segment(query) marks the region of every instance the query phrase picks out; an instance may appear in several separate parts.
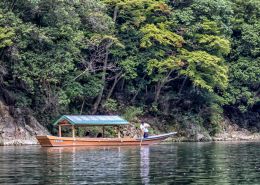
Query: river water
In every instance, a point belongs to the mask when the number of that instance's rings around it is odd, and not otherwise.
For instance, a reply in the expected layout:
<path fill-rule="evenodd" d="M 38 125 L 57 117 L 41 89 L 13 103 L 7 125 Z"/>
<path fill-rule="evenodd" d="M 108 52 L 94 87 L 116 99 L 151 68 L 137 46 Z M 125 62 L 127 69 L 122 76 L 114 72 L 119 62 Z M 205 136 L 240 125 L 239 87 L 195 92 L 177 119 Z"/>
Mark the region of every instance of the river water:
<path fill-rule="evenodd" d="M 136 147 L 99 147 L 49 148 L 42 148 L 39 146 L 0 147 L 0 184 L 94 184 L 180 184 L 185 185 L 196 184 L 207 184 L 222 185 L 231 184 L 260 185 L 260 143 L 236 143 L 238 142 L 226 143 L 178 143 Z"/>

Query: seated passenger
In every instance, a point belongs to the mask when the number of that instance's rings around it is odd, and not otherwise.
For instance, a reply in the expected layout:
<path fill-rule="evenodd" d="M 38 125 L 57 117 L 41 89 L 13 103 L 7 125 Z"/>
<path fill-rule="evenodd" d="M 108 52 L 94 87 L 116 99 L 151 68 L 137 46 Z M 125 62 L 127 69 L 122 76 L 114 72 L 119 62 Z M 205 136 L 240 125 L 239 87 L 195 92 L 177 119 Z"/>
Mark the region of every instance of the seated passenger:
<path fill-rule="evenodd" d="M 85 137 L 90 137 L 90 131 L 88 130 L 87 132 L 86 130 Z"/>

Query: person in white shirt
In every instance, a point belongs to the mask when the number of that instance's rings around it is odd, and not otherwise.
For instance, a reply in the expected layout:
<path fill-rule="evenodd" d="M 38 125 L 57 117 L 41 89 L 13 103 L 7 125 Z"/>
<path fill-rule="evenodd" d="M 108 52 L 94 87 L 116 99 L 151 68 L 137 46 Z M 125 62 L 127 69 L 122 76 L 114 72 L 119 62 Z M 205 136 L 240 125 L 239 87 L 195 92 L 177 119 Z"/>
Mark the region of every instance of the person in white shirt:
<path fill-rule="evenodd" d="M 145 123 L 142 121 L 140 127 L 141 130 L 143 135 L 143 138 L 147 138 L 148 136 L 148 130 L 149 124 Z"/>

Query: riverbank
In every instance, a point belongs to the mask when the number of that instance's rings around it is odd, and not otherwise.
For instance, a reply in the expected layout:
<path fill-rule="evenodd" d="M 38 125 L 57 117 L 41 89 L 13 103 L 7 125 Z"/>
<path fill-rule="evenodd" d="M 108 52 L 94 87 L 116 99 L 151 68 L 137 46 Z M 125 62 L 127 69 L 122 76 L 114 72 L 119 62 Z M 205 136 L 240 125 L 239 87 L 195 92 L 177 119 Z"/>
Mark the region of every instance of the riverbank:
<path fill-rule="evenodd" d="M 0 100 L 0 145 L 29 145 L 38 144 L 38 142 L 35 136 L 38 135 L 44 135 L 49 134 L 49 133 L 46 128 L 42 126 L 32 114 L 30 110 L 26 109 L 16 108 L 12 106 L 7 106 L 2 102 Z"/>
<path fill-rule="evenodd" d="M 179 136 L 172 138 L 168 141 L 179 142 L 208 142 L 212 141 L 216 142 L 221 141 L 260 141 L 260 133 L 253 133 L 245 129 L 241 128 L 236 125 L 229 125 L 228 128 L 219 133 L 218 133 L 214 136 L 209 136 L 207 133 L 206 137 L 203 133 L 198 133 L 196 134 L 192 137 L 183 136 Z"/>
<path fill-rule="evenodd" d="M 190 126 L 185 129 L 177 127 L 179 124 L 172 125 L 163 120 L 163 121 L 152 117 L 146 118 L 132 120 L 129 125 L 126 126 L 121 129 L 121 137 L 127 136 L 128 137 L 140 137 L 140 120 L 143 120 L 151 124 L 150 135 L 154 135 L 162 133 L 166 133 L 176 131 L 179 133 L 174 137 L 167 140 L 169 141 L 180 142 L 197 142 L 220 141 L 260 141 L 260 133 L 253 133 L 249 131 L 227 121 L 222 123 L 221 127 L 220 132 L 214 135 L 215 136 L 210 136 L 209 132 L 204 128 L 198 125 L 194 124 L 190 124 Z M 32 114 L 29 109 L 21 109 L 6 105 L 0 101 L 0 145 L 28 145 L 37 144 L 38 142 L 35 136 L 38 135 L 50 135 L 47 129 L 38 122 Z M 106 137 L 113 137 L 113 128 L 108 128 L 106 132 Z M 79 136 L 83 136 L 84 131 L 80 133 L 80 129 L 77 134 Z"/>
<path fill-rule="evenodd" d="M 235 132 L 229 133 L 224 133 L 218 134 L 210 139 L 208 140 L 198 140 L 189 138 L 182 136 L 171 138 L 170 138 L 164 142 L 218 142 L 241 141 L 241 142 L 246 141 L 259 141 L 260 143 L 260 134 L 258 133 L 252 133 L 248 134 L 242 133 L 239 131 Z"/>

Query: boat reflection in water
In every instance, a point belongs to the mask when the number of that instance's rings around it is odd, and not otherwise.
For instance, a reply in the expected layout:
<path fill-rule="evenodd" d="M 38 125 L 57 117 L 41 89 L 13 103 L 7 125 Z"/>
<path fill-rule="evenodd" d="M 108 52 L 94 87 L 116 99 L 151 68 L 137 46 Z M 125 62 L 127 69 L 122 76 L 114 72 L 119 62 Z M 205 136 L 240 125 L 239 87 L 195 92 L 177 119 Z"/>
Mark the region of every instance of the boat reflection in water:
<path fill-rule="evenodd" d="M 140 149 L 140 176 L 142 180 L 142 184 L 146 184 L 145 185 L 149 184 L 150 180 L 149 176 L 150 166 L 150 160 L 149 156 L 150 150 L 149 146 L 142 146 Z"/>
<path fill-rule="evenodd" d="M 131 174 L 131 172 L 136 170 L 130 168 L 125 167 L 130 165 L 127 164 L 134 162 L 126 159 L 128 155 L 133 152 L 138 152 L 137 147 L 92 147 L 54 147 L 42 148 L 47 150 L 47 154 L 49 163 L 54 163 L 56 160 L 57 167 L 54 171 L 60 176 L 66 176 L 69 174 L 69 179 L 66 183 L 78 181 L 79 182 L 83 182 L 87 184 L 91 184 L 97 180 L 106 184 L 120 184 L 124 182 L 124 178 L 132 176 L 136 176 L 136 174 Z M 64 182 L 64 178 L 62 181 L 58 181 L 58 183 Z M 68 174 L 68 171 L 73 173 Z M 133 160 L 136 161 L 136 159 Z"/>
<path fill-rule="evenodd" d="M 56 168 L 51 171 L 55 173 L 60 176 L 65 176 L 70 173 L 67 171 L 71 171 L 69 179 L 65 180 L 65 179 L 55 181 L 61 183 L 67 182 L 68 184 L 71 180 L 75 181 L 90 183 L 98 179 L 102 182 L 108 183 L 123 183 L 126 178 L 137 181 L 142 184 L 150 184 L 150 147 L 148 146 L 134 147 L 136 146 L 128 147 L 119 147 L 52 147 L 44 148 L 47 152 L 47 159 L 49 164 L 56 163 Z M 134 165 L 136 161 L 140 161 L 140 165 Z M 80 175 L 76 172 L 80 171 Z M 128 156 L 135 156 L 133 157 Z"/>

